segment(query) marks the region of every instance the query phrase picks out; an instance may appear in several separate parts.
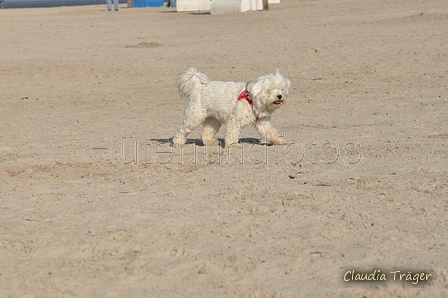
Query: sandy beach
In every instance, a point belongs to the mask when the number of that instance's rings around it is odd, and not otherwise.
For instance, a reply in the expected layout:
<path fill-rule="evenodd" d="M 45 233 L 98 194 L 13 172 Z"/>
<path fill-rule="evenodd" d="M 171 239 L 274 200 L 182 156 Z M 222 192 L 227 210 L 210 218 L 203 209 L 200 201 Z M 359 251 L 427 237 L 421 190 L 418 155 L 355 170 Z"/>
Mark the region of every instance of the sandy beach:
<path fill-rule="evenodd" d="M 0 10 L 1 33 L 0 38 L 0 292 L 2 297 L 428 297 L 448 297 L 448 7 L 445 0 L 363 0 L 282 1 L 265 11 L 211 15 L 207 12 L 179 13 L 172 8 L 129 8 L 120 3 L 120 12 L 107 12 L 106 4 L 90 6 Z M 187 66 L 194 66 L 215 80 L 249 82 L 278 68 L 293 83 L 287 104 L 272 115 L 273 123 L 289 143 L 283 146 L 262 145 L 253 126 L 242 131 L 241 148 L 227 151 L 219 147 L 202 147 L 199 130 L 192 133 L 182 151 L 170 146 L 185 105 L 174 86 L 175 76 Z M 217 135 L 222 141 L 224 128 Z M 354 281 L 365 276 L 371 280 Z"/>

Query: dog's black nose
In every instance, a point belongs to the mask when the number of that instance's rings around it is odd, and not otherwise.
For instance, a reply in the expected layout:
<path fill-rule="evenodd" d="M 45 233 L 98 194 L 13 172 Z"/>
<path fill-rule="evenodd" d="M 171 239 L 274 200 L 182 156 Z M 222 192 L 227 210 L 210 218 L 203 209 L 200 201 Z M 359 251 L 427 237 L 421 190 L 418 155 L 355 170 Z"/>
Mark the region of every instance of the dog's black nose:
<path fill-rule="evenodd" d="M 278 97 L 277 98 L 280 100 L 282 99 L 282 95 L 280 94 L 276 96 Z"/>

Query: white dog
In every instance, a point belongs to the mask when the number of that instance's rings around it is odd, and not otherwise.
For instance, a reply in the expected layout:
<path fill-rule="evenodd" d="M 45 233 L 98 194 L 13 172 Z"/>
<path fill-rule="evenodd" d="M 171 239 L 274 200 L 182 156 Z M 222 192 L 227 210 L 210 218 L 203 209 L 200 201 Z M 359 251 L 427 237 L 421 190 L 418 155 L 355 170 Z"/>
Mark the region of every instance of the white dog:
<path fill-rule="evenodd" d="M 260 77 L 251 83 L 241 82 L 230 82 L 212 81 L 203 73 L 193 67 L 189 67 L 180 73 L 176 80 L 176 84 L 181 98 L 189 102 L 183 113 L 183 119 L 173 139 L 174 146 L 179 147 L 185 143 L 187 135 L 202 124 L 204 125 L 201 135 L 204 145 L 211 146 L 219 145 L 215 135 L 223 122 L 227 125 L 225 140 L 226 147 L 237 146 L 241 129 L 250 123 L 254 124 L 259 134 L 269 142 L 273 144 L 286 144 L 285 140 L 280 138 L 276 129 L 271 125 L 270 118 L 271 114 L 283 104 L 289 92 L 291 82 L 276 70 L 276 74 L 270 74 Z"/>

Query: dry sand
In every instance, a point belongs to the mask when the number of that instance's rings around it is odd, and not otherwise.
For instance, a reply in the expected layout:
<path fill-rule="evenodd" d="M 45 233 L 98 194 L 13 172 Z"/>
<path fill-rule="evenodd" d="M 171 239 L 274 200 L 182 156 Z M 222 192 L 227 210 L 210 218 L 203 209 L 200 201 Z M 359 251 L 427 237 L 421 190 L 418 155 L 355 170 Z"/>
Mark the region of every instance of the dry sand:
<path fill-rule="evenodd" d="M 448 287 L 448 29 L 448 7 L 445 0 L 339 1 L 287 1 L 271 6 L 269 11 L 213 15 L 205 13 L 176 13 L 172 8 L 143 8 L 106 12 L 106 5 L 35 9 L 1 10 L 0 61 L 1 114 L 0 291 L 2 297 L 413 297 L 447 297 Z M 199 142 L 199 130 L 193 133 L 182 154 L 169 146 L 185 106 L 173 86 L 175 76 L 188 65 L 197 67 L 216 80 L 250 81 L 277 68 L 294 83 L 288 105 L 273 115 L 273 123 L 292 145 L 267 147 L 256 143 L 257 133 L 251 126 L 242 132 L 244 152 L 219 155 L 218 148 L 207 148 L 207 159 Z M 343 282 L 344 274 L 352 269 L 362 273 L 386 272 L 387 282 Z M 426 283 L 394 282 L 392 271 L 433 274 Z"/>

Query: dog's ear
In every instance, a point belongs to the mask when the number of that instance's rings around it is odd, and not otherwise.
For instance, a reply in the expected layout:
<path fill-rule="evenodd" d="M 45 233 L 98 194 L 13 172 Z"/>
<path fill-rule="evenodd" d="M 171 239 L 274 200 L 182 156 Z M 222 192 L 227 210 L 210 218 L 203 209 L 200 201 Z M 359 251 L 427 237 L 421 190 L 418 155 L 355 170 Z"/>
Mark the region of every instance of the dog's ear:
<path fill-rule="evenodd" d="M 285 78 L 286 80 L 287 87 L 288 93 L 291 86 L 291 81 L 289 79 Z"/>
<path fill-rule="evenodd" d="M 291 81 L 283 76 L 279 71 L 277 67 L 275 70 L 275 76 L 279 78 L 286 83 L 286 91 L 288 91 L 290 89 L 291 85 Z"/>
<path fill-rule="evenodd" d="M 261 98 L 266 97 L 266 96 L 269 92 L 272 86 L 270 80 L 264 79 L 258 79 L 252 84 L 250 92 L 254 98 Z"/>

